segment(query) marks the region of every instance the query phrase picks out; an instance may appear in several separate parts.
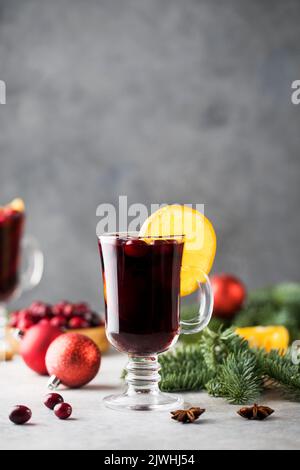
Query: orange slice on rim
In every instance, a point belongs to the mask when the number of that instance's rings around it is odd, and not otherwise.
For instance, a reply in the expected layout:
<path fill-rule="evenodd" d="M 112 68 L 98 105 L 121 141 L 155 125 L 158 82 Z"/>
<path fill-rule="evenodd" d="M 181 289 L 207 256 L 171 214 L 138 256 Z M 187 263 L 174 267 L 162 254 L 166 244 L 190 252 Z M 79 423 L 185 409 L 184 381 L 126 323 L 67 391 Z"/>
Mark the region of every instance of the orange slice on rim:
<path fill-rule="evenodd" d="M 216 235 L 212 224 L 202 213 L 190 207 L 176 204 L 165 206 L 155 212 L 144 222 L 139 235 L 142 237 L 174 237 L 184 235 L 185 240 L 182 264 L 181 279 L 181 296 L 191 295 L 198 287 L 198 282 L 205 282 L 205 277 L 203 273 L 208 274 L 212 267 L 216 251 Z"/>

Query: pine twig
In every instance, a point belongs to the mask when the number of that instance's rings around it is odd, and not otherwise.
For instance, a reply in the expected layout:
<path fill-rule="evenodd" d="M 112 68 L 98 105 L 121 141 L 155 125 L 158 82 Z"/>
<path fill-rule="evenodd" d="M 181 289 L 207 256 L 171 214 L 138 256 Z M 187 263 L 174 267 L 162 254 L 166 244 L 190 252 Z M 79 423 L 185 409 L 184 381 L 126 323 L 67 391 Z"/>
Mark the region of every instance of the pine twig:
<path fill-rule="evenodd" d="M 218 371 L 214 379 L 209 382 L 206 387 L 208 392 L 214 396 L 224 397 L 230 404 L 247 404 L 255 401 L 262 392 L 262 379 L 257 369 L 257 364 L 255 356 L 248 351 L 241 351 L 236 354 L 230 353 L 223 363 L 218 367 Z"/>

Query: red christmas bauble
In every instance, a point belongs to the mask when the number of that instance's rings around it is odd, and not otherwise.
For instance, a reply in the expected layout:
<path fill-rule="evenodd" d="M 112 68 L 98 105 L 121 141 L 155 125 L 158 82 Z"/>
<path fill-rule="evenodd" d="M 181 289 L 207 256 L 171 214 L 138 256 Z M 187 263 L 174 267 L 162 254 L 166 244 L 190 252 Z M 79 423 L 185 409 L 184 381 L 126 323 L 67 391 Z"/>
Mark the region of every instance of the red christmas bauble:
<path fill-rule="evenodd" d="M 20 349 L 20 353 L 24 361 L 27 365 L 31 369 L 41 375 L 46 375 L 48 374 L 45 361 L 45 358 L 47 350 L 52 341 L 62 334 L 62 332 L 59 328 L 52 326 L 48 324 L 39 324 L 32 327 L 26 332 L 24 337 L 21 342 Z"/>
<path fill-rule="evenodd" d="M 75 333 L 67 333 L 58 338 L 52 343 L 47 352 L 46 359 L 46 364 L 49 375 L 54 376 L 53 380 L 55 384 L 61 383 L 70 388 L 78 388 L 90 382 L 97 374 L 99 370 L 101 362 L 101 355 L 100 350 L 96 344 L 89 338 L 83 335 Z"/>
<path fill-rule="evenodd" d="M 211 281 L 214 297 L 214 315 L 218 317 L 230 319 L 240 310 L 246 298 L 246 289 L 243 283 L 236 277 L 230 274 L 224 274 L 219 274 L 212 276 Z"/>

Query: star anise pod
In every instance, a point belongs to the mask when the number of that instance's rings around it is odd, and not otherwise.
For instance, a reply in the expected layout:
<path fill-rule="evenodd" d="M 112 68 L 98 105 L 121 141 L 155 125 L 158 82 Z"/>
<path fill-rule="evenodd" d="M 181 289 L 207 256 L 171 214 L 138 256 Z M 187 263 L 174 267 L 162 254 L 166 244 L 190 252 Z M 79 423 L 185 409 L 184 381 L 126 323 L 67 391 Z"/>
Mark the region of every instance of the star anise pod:
<path fill-rule="evenodd" d="M 249 407 L 244 407 L 240 409 L 237 413 L 242 417 L 249 420 L 263 420 L 269 416 L 273 413 L 274 413 L 274 410 L 267 406 L 265 406 L 254 404 L 253 406 Z"/>
<path fill-rule="evenodd" d="M 202 409 L 198 407 L 191 407 L 191 408 L 184 410 L 179 410 L 173 411 L 171 412 L 172 416 L 172 419 L 174 419 L 180 422 L 185 423 L 192 423 L 200 417 L 205 411 L 205 409 Z"/>

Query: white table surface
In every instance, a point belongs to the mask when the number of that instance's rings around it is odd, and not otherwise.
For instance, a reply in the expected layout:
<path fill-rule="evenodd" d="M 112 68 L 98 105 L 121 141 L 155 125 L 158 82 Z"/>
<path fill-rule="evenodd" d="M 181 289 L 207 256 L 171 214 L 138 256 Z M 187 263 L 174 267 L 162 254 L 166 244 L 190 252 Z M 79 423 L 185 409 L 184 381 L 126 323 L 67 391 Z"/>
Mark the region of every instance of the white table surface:
<path fill-rule="evenodd" d="M 126 361 L 126 357 L 113 352 L 103 357 L 100 373 L 90 385 L 78 390 L 60 390 L 65 400 L 73 405 L 73 417 L 67 421 L 60 421 L 42 403 L 44 396 L 47 392 L 46 385 L 48 379 L 36 375 L 27 368 L 19 358 L 9 363 L 0 363 L 0 426 L 1 432 L 0 449 L 103 449 L 107 450 L 160 449 L 192 450 L 209 449 L 300 449 L 300 404 L 280 400 L 278 396 L 268 394 L 264 396 L 263 403 L 275 409 L 275 414 L 263 422 L 248 421 L 239 417 L 236 412 L 239 407 L 227 404 L 224 400 L 210 397 L 205 393 L 185 393 L 185 399 L 187 404 L 206 408 L 206 412 L 195 424 L 182 424 L 170 419 L 169 412 L 118 412 L 105 408 L 102 399 L 105 395 L 117 392 L 122 388 L 120 373 Z M 23 404 L 32 408 L 33 416 L 31 422 L 23 426 L 13 425 L 8 419 L 9 410 L 16 404 Z"/>

